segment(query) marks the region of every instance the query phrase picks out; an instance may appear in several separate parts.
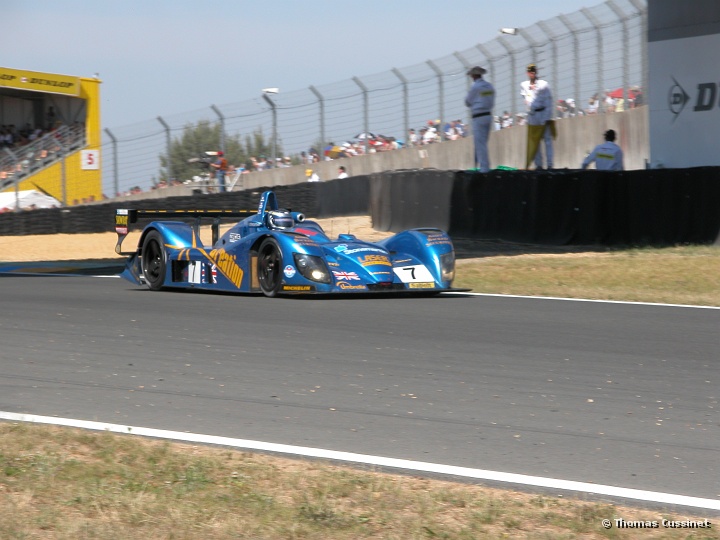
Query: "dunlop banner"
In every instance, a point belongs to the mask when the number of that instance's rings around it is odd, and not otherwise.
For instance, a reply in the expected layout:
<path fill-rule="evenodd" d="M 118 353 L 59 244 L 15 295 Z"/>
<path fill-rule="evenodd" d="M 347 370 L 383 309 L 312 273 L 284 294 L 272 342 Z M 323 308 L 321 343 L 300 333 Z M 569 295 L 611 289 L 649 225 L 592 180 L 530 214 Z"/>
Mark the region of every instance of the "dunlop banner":
<path fill-rule="evenodd" d="M 76 96 L 80 94 L 80 81 L 78 77 L 21 70 L 0 67 L 0 87 L 14 88 L 24 90 L 48 93 L 53 93 Z"/>

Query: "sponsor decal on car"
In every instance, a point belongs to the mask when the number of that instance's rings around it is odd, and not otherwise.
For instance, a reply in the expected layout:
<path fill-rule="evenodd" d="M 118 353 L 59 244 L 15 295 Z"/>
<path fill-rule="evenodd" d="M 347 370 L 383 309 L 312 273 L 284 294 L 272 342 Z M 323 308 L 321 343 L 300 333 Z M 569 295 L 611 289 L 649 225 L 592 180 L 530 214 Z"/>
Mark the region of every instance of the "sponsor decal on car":
<path fill-rule="evenodd" d="M 433 289 L 435 288 L 435 284 L 431 282 L 414 282 L 408 284 L 408 288 L 413 289 Z"/>
<path fill-rule="evenodd" d="M 344 290 L 367 290 L 367 287 L 364 285 L 353 285 L 349 283 L 345 282 L 337 282 L 336 286 Z"/>
<path fill-rule="evenodd" d="M 224 249 L 215 249 L 209 252 L 208 257 L 213 264 L 224 274 L 226 278 L 239 288 L 241 284 L 243 276 L 243 271 L 236 262 L 236 256 L 228 254 Z"/>
<path fill-rule="evenodd" d="M 364 252 L 374 252 L 378 253 L 387 254 L 387 251 L 379 248 L 363 247 L 364 248 L 346 249 L 342 250 L 343 253 L 347 255 Z"/>
<path fill-rule="evenodd" d="M 284 269 L 284 274 L 287 278 L 291 278 L 295 276 L 296 272 L 296 269 L 291 265 L 287 265 Z"/>
<path fill-rule="evenodd" d="M 345 244 L 340 244 L 333 249 L 338 252 L 344 252 L 347 250 L 348 246 Z"/>
<path fill-rule="evenodd" d="M 357 259 L 364 267 L 367 266 L 379 265 L 392 266 L 389 257 L 382 255 L 366 255 Z"/>
<path fill-rule="evenodd" d="M 242 239 L 242 235 L 238 233 L 230 233 L 229 236 L 229 241 L 232 243 L 239 241 Z"/>
<path fill-rule="evenodd" d="M 448 245 L 446 244 L 452 245 L 450 238 L 446 234 L 442 233 L 427 234 L 427 239 L 426 246 L 441 245 Z"/>
<path fill-rule="evenodd" d="M 118 234 L 128 235 L 129 230 L 128 228 L 129 224 L 129 214 L 127 209 L 117 209 L 116 213 L 115 222 L 115 229 Z"/>
<path fill-rule="evenodd" d="M 294 235 L 293 237 L 293 241 L 297 244 L 303 246 L 318 246 L 317 242 L 316 242 L 312 239 L 308 237 L 300 235 Z"/>
<path fill-rule="evenodd" d="M 337 280 L 345 280 L 349 281 L 354 280 L 360 280 L 360 278 L 356 272 L 351 272 L 339 271 L 333 270 L 333 274 Z"/>
<path fill-rule="evenodd" d="M 315 287 L 310 285 L 283 285 L 282 291 L 293 292 L 310 292 L 315 291 Z"/>
<path fill-rule="evenodd" d="M 295 232 L 309 236 L 313 236 L 319 234 L 319 231 L 313 229 L 301 228 L 296 228 L 298 227 L 294 228 Z"/>

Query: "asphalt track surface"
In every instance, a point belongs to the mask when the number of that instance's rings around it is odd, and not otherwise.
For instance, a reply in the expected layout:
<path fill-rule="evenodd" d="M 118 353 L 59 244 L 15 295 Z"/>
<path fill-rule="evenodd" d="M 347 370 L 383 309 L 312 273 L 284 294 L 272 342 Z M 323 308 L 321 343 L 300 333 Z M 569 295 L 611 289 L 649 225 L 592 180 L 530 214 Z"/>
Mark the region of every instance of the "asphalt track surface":
<path fill-rule="evenodd" d="M 152 292 L 116 278 L 0 274 L 0 411 L 67 418 L 244 439 L 576 481 L 720 500 L 720 309 L 483 296 L 451 295 L 432 298 L 290 299 L 186 292 Z"/>

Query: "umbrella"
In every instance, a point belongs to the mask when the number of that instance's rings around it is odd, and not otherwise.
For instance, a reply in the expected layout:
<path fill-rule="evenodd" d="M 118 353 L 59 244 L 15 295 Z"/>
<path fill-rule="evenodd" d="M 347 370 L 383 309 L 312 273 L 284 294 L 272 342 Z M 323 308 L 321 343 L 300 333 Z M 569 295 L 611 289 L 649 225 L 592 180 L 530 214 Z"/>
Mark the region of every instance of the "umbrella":
<path fill-rule="evenodd" d="M 608 97 L 609 96 L 614 99 L 620 99 L 624 97 L 624 90 L 623 88 L 619 88 L 617 89 L 612 91 L 608 93 Z"/>
<path fill-rule="evenodd" d="M 375 139 L 376 135 L 370 132 L 364 132 L 359 134 L 354 137 L 356 139 L 362 140 L 367 139 Z"/>

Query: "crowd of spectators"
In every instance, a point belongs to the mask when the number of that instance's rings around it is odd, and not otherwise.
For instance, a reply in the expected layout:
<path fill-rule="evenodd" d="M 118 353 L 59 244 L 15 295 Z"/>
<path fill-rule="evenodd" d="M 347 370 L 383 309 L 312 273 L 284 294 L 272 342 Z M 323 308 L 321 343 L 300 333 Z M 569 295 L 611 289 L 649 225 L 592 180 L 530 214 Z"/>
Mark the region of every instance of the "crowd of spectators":
<path fill-rule="evenodd" d="M 47 129 L 32 126 L 28 124 L 23 128 L 19 129 L 13 124 L 4 125 L 0 126 L 0 150 L 8 150 L 0 153 L 0 184 L 17 174 L 23 174 L 31 172 L 52 161 L 57 153 L 63 149 L 80 147 L 80 140 L 84 139 L 85 129 L 83 123 L 77 122 L 69 126 L 57 122 Z"/>
<path fill-rule="evenodd" d="M 585 107 L 580 106 L 574 98 L 557 99 L 554 119 L 561 119 L 587 115 L 612 113 L 619 112 L 638 107 L 645 104 L 644 94 L 639 86 L 633 86 L 625 92 L 621 89 L 613 90 L 606 90 L 603 94 L 595 93 L 588 99 Z M 526 114 L 521 112 L 514 114 L 504 111 L 502 115 L 494 116 L 494 130 L 504 129 L 515 126 L 521 126 L 526 124 Z"/>

